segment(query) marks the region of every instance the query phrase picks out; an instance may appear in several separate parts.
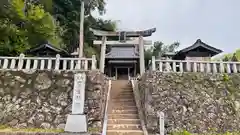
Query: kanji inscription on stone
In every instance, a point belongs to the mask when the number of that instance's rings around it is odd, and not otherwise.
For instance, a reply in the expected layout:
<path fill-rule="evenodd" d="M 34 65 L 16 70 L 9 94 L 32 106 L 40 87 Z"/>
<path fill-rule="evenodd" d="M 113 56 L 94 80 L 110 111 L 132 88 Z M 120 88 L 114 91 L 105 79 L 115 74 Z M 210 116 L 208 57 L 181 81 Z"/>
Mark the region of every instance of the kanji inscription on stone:
<path fill-rule="evenodd" d="M 84 106 L 85 91 L 86 75 L 85 73 L 78 73 L 74 75 L 74 82 L 73 99 L 72 110 L 72 114 L 83 114 Z"/>

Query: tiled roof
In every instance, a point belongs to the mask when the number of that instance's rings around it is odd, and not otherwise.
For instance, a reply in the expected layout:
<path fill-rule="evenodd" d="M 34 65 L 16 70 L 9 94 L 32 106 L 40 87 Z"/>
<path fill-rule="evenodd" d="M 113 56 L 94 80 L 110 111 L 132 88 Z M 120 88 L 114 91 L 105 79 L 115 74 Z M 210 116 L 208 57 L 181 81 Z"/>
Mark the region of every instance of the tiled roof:
<path fill-rule="evenodd" d="M 106 53 L 106 58 L 139 58 L 139 56 L 136 52 L 135 46 L 131 45 L 133 46 L 112 46 L 111 50 L 107 55 Z"/>
<path fill-rule="evenodd" d="M 215 54 L 215 55 L 220 53 L 223 52 L 222 50 L 215 48 L 203 42 L 199 39 L 193 44 L 193 45 L 179 51 L 178 53 L 184 53 L 194 49 L 198 47 L 202 47 L 205 48 Z"/>

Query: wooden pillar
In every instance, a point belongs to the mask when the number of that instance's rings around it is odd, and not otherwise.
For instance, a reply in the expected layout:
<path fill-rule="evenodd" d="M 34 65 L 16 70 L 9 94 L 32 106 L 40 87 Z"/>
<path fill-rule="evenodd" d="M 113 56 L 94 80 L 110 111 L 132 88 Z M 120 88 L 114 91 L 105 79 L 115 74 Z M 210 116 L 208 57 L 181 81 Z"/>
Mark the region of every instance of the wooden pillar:
<path fill-rule="evenodd" d="M 103 74 L 104 72 L 105 62 L 106 48 L 106 43 L 107 37 L 105 36 L 103 36 L 102 39 L 101 51 L 100 62 L 100 70 Z"/>
<path fill-rule="evenodd" d="M 140 62 L 140 75 L 143 75 L 145 71 L 145 67 L 144 56 L 144 46 L 143 37 L 141 36 L 139 36 L 139 48 Z"/>
<path fill-rule="evenodd" d="M 118 76 L 117 75 L 117 68 L 115 66 L 115 77 L 116 81 Z"/>
<path fill-rule="evenodd" d="M 136 69 L 137 71 L 136 66 L 136 62 L 134 65 L 134 78 L 136 75 Z"/>
<path fill-rule="evenodd" d="M 109 66 L 109 76 L 112 77 L 112 66 Z"/>

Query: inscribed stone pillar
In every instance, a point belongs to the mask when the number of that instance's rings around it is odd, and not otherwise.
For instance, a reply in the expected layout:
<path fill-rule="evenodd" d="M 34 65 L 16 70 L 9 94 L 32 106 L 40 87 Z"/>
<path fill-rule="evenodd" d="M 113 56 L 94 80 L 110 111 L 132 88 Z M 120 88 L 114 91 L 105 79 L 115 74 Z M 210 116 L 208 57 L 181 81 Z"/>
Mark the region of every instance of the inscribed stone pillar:
<path fill-rule="evenodd" d="M 87 119 L 85 113 L 84 115 L 84 110 L 85 92 L 86 74 L 84 73 L 76 73 L 74 76 L 74 85 L 73 92 L 72 109 L 72 114 L 68 115 L 64 131 L 67 132 L 77 132 L 86 133 L 87 131 Z"/>
<path fill-rule="evenodd" d="M 84 73 L 78 73 L 74 75 L 74 82 L 73 99 L 72 110 L 72 114 L 84 114 L 84 109 L 85 93 L 85 88 L 86 78 L 86 74 Z"/>
<path fill-rule="evenodd" d="M 100 70 L 103 74 L 104 73 L 105 63 L 106 48 L 106 43 L 107 37 L 105 36 L 103 36 L 102 39 L 101 51 L 100 62 Z"/>
<path fill-rule="evenodd" d="M 143 75 L 145 71 L 145 67 L 144 56 L 144 44 L 143 37 L 141 36 L 139 36 L 139 48 L 140 62 L 140 74 Z"/>

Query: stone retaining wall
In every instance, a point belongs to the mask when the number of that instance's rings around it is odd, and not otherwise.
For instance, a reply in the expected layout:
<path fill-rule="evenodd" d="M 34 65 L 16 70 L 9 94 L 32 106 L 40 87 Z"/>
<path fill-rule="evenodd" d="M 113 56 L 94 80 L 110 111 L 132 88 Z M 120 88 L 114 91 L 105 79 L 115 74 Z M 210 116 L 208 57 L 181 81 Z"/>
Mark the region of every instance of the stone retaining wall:
<path fill-rule="evenodd" d="M 22 128 L 28 127 L 29 128 L 56 128 L 63 129 L 65 125 L 67 116 L 71 112 L 72 98 L 74 78 L 74 72 L 63 72 L 59 73 L 51 71 L 41 71 L 31 72 L 9 71 L 0 71 L 0 125 L 7 125 L 11 127 Z M 92 72 L 87 72 L 87 76 L 85 110 L 88 120 L 88 128 L 101 128 L 104 110 L 105 96 L 107 92 L 108 85 L 107 80 L 104 75 L 97 71 L 90 71 Z"/>
<path fill-rule="evenodd" d="M 240 127 L 240 74 L 217 74 L 195 73 L 171 73 L 149 72 L 140 78 L 139 85 L 141 97 L 141 105 L 144 111 L 145 120 L 149 132 L 155 133 L 159 132 L 159 126 L 157 112 L 162 111 L 165 113 L 165 127 L 167 132 L 170 132 L 180 130 L 187 130 L 194 133 L 203 133 L 211 131 L 223 132 L 230 131 L 239 131 Z"/>

